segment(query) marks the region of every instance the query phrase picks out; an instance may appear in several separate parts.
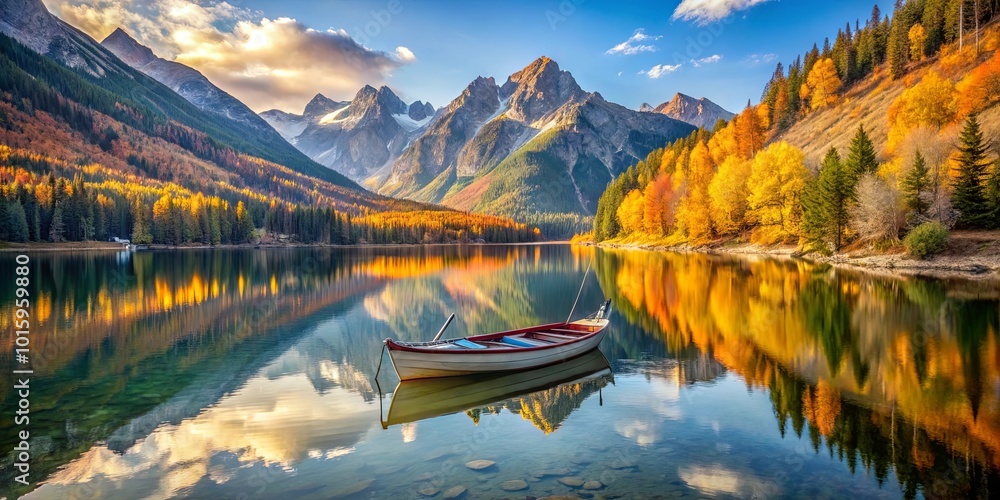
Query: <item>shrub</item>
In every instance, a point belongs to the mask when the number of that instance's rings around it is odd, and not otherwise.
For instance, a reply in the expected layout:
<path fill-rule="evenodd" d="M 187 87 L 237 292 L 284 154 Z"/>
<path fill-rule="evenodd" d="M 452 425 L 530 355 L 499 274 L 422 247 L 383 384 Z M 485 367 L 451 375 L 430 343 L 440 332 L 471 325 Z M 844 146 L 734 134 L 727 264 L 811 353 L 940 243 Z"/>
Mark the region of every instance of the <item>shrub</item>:
<path fill-rule="evenodd" d="M 945 249 L 948 237 L 948 229 L 943 225 L 937 222 L 927 222 L 917 226 L 907 234 L 904 240 L 904 244 L 909 254 L 922 259 L 926 257 L 940 252 Z"/>

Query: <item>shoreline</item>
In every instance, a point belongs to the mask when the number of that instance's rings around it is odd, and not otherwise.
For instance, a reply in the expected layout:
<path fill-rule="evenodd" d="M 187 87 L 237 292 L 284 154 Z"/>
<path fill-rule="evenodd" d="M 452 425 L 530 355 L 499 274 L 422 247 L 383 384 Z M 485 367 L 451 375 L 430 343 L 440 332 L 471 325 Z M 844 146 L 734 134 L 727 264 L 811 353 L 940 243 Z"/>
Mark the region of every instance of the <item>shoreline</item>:
<path fill-rule="evenodd" d="M 309 248 L 402 248 L 448 246 L 514 246 L 567 245 L 571 243 L 567 240 L 554 241 L 525 242 L 517 243 L 462 243 L 458 242 L 448 243 L 369 244 L 338 245 L 326 244 L 260 243 L 217 245 L 172 245 L 156 244 L 142 245 L 144 248 L 134 251 L 193 250 L 205 250 L 218 249 L 222 250 L 243 249 L 286 249 Z M 128 251 L 122 244 L 111 242 L 102 242 L 91 241 L 87 242 L 35 243 L 8 243 L 0 244 L 0 253 L 29 252 L 93 252 L 97 251 L 110 252 L 117 252 Z"/>
<path fill-rule="evenodd" d="M 944 279 L 1000 280 L 1000 254 L 992 255 L 963 255 L 945 254 L 922 260 L 911 257 L 904 252 L 865 255 L 861 254 L 843 253 L 826 256 L 815 253 L 803 254 L 793 246 L 764 246 L 747 243 L 714 246 L 668 245 L 645 243 L 599 243 L 588 242 L 577 244 L 602 248 L 682 253 L 698 253 L 710 255 L 735 255 L 758 256 L 785 259 L 801 259 L 809 262 L 829 264 L 838 267 L 873 273 L 897 276 L 917 276 Z"/>

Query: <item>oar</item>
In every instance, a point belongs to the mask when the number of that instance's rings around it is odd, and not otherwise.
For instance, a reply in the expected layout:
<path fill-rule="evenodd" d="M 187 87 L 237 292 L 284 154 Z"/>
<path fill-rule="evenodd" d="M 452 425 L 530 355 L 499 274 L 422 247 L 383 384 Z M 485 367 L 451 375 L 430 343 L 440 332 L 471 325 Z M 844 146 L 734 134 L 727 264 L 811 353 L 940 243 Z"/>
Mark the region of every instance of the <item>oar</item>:
<path fill-rule="evenodd" d="M 452 321 L 456 314 L 452 313 L 441 328 L 432 341 L 437 341 L 441 337 Z"/>

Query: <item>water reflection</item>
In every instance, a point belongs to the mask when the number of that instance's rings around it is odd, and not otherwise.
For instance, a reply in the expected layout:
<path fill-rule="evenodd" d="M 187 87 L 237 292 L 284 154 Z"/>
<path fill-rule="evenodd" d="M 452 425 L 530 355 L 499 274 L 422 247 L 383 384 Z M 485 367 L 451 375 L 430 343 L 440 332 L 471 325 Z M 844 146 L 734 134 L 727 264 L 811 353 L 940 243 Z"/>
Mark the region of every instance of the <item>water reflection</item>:
<path fill-rule="evenodd" d="M 36 376 L 32 383 L 33 471 L 47 480 L 32 495 L 41 498 L 206 496 L 413 497 L 419 492 L 463 486 L 471 497 L 507 496 L 503 481 L 525 480 L 530 496 L 564 495 L 578 490 L 557 480 L 570 476 L 601 483 L 598 494 L 636 496 L 656 494 L 746 496 L 985 496 L 997 489 L 1000 290 L 995 281 L 951 282 L 869 275 L 796 261 L 615 251 L 559 246 L 462 247 L 198 251 L 35 255 L 31 266 L 36 282 Z M 599 304 L 607 295 L 618 308 L 600 351 L 612 362 L 614 386 L 597 358 L 522 378 L 467 380 L 432 392 L 449 396 L 421 403 L 421 387 L 401 384 L 392 398 L 379 398 L 375 377 L 382 338 L 427 339 L 453 311 L 452 333 L 482 333 L 563 320 L 591 258 L 598 278 L 589 280 L 580 304 Z M 474 458 L 497 461 L 496 468 L 483 474 L 463 467 Z M 399 383 L 385 364 L 377 382 L 385 389 Z M 10 450 L 11 421 L 0 421 L 1 446 Z M 11 456 L 4 451 L 1 487 L 8 488 Z M 9 364 L 13 339 L 4 335 L 0 360 Z M 9 383 L 0 390 L 4 409 L 14 403 Z M 9 309 L 0 310 L 0 329 L 11 331 Z M 379 425 L 380 402 L 388 410 L 389 430 Z"/>
<path fill-rule="evenodd" d="M 853 473 L 860 466 L 883 481 L 892 467 L 906 494 L 955 496 L 987 493 L 997 486 L 996 466 L 1000 465 L 1000 407 L 996 388 L 1000 382 L 1000 353 L 998 349 L 1000 290 L 996 281 L 944 282 L 918 278 L 884 277 L 791 260 L 755 259 L 624 251 L 601 252 L 600 283 L 619 297 L 619 309 L 627 321 L 661 337 L 670 349 L 679 353 L 694 347 L 740 375 L 750 388 L 768 389 L 781 435 L 790 429 L 800 436 L 805 432 L 817 452 L 823 447 L 848 463 Z"/>

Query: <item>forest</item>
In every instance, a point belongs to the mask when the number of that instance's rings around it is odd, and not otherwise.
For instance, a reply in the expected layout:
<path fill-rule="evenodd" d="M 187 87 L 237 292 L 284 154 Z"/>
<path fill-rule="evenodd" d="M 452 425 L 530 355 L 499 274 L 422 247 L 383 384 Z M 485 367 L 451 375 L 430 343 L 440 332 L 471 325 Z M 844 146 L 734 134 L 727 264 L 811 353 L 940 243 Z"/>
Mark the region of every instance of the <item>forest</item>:
<path fill-rule="evenodd" d="M 1000 162 L 978 117 L 1000 101 L 1000 30 L 989 23 L 1000 11 L 1000 3 L 953 0 L 898 1 L 891 20 L 874 6 L 870 20 L 840 29 L 834 42 L 813 47 L 786 68 L 779 62 L 757 105 L 749 105 L 728 123 L 720 122 L 711 130 L 702 129 L 650 154 L 610 184 L 599 202 L 592 235 L 597 242 L 609 240 L 700 245 L 722 238 L 747 236 L 751 242 L 762 244 L 796 244 L 806 250 L 829 252 L 857 242 L 877 246 L 889 245 L 911 231 L 918 235 L 947 233 L 947 229 L 995 229 L 1000 227 Z M 907 88 L 888 106 L 888 137 L 872 137 L 863 123 L 857 122 L 850 145 L 844 152 L 831 147 L 818 165 L 809 164 L 802 150 L 781 138 L 788 127 L 834 105 L 850 106 L 843 94 L 854 85 L 877 85 L 867 93 L 880 92 L 879 81 L 903 81 Z M 886 145 L 880 153 L 873 138 Z"/>

